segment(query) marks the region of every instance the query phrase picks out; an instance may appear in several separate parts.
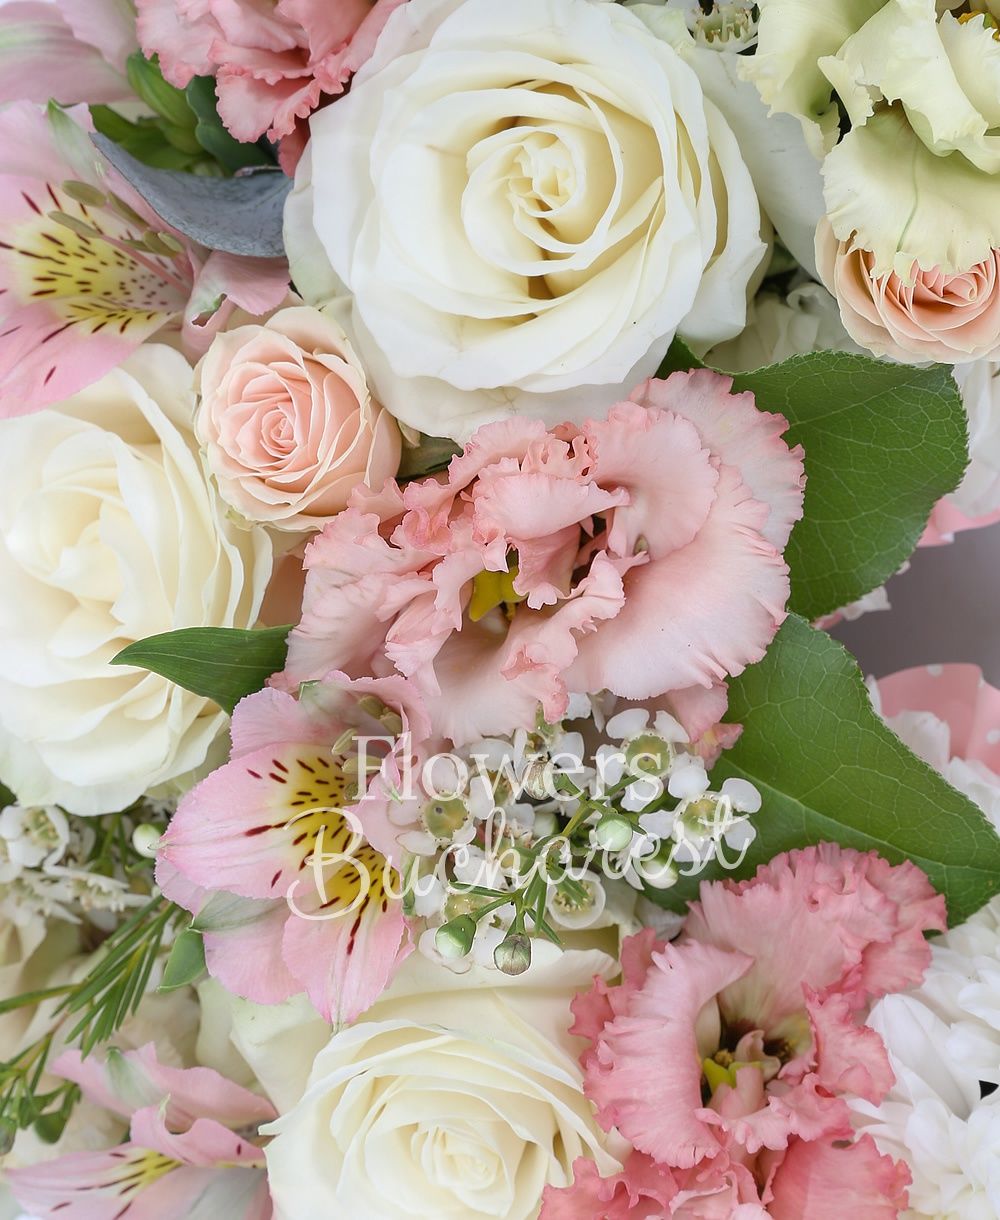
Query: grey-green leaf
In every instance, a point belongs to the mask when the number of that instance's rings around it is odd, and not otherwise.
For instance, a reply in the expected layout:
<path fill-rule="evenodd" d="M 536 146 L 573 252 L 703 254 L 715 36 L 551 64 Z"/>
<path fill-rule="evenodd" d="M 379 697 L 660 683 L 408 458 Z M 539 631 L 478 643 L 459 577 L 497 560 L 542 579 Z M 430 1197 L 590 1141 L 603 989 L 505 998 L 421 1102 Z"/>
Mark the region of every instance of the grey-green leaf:
<path fill-rule="evenodd" d="M 167 678 L 188 690 L 213 700 L 230 713 L 242 697 L 263 688 L 268 678 L 283 668 L 287 649 L 287 638 L 291 626 L 253 630 L 226 628 L 187 628 L 151 637 L 128 646 L 113 658 L 112 664 L 129 665 L 150 670 Z"/>
<path fill-rule="evenodd" d="M 197 982 L 205 972 L 205 953 L 202 933 L 188 926 L 178 935 L 171 948 L 158 990 L 162 992 L 174 990 Z"/>
<path fill-rule="evenodd" d="M 706 878 L 744 877 L 778 853 L 829 840 L 860 850 L 875 850 L 895 864 L 909 858 L 927 873 L 933 885 L 946 896 L 951 922 L 963 921 L 1000 891 L 1000 838 L 979 808 L 908 750 L 873 711 L 858 667 L 841 645 L 795 616 L 789 616 L 764 659 L 731 683 L 729 719 L 744 725 L 739 742 L 725 752 L 711 774 L 715 784 L 731 776 L 747 779 L 759 789 L 764 804 L 753 820 L 758 833 L 741 867 L 729 873 L 715 864 L 701 876 L 649 897 L 678 909 Z"/>
<path fill-rule="evenodd" d="M 278 169 L 265 167 L 230 178 L 218 178 L 154 168 L 139 161 L 122 147 L 102 134 L 93 134 L 92 140 L 110 162 L 168 224 L 207 248 L 253 257 L 279 257 L 284 255 L 282 232 L 284 201 L 291 188 L 291 180 Z"/>

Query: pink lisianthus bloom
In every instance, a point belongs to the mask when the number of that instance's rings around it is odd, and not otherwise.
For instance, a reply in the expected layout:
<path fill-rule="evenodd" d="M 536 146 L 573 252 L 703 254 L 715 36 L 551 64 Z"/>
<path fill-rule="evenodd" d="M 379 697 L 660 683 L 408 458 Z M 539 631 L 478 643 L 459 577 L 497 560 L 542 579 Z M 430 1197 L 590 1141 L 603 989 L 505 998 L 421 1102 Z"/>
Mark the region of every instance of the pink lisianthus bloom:
<path fill-rule="evenodd" d="M 250 143 L 265 134 L 274 142 L 290 138 L 295 151 L 281 160 L 290 173 L 302 144 L 297 127 L 326 97 L 342 94 L 350 78 L 369 57 L 389 16 L 405 0 L 279 0 L 266 6 L 246 0 L 137 0 L 139 39 L 146 55 L 157 54 L 166 80 L 183 89 L 195 75 L 215 75 L 220 117 L 236 139 Z"/>
<path fill-rule="evenodd" d="M 403 912 L 396 829 L 388 816 L 389 792 L 398 785 L 404 750 L 427 737 L 426 715 L 402 678 L 350 682 L 335 674 L 331 680 L 306 687 L 299 699 L 269 688 L 239 702 L 232 718 L 232 758 L 184 796 L 158 849 L 156 877 L 165 895 L 193 913 L 204 936 L 207 968 L 231 993 L 272 1005 L 304 991 L 324 1018 L 338 1024 L 352 1021 L 378 997 L 412 947 Z M 356 764 L 364 756 L 371 773 L 360 797 Z"/>
<path fill-rule="evenodd" d="M 778 856 L 748 881 L 705 883 L 677 943 L 658 942 L 648 929 L 623 943 L 621 983 L 610 987 L 601 980 L 574 1002 L 574 1032 L 592 1041 L 582 1058 L 586 1088 L 603 1126 L 618 1129 L 642 1153 L 673 1172 L 701 1169 L 721 1187 L 737 1165 L 752 1173 L 761 1202 L 771 1217 L 841 1218 L 845 1173 L 867 1220 L 897 1215 L 907 1172 L 879 1155 L 871 1141 L 854 1143 L 847 1095 L 879 1102 L 893 1082 L 882 1040 L 862 1022 L 872 1001 L 887 993 L 918 984 L 931 956 L 924 932 L 944 929 L 944 903 L 914 864 L 890 865 L 876 855 L 823 845 Z"/>
<path fill-rule="evenodd" d="M 106 1150 L 72 1153 L 40 1165 L 7 1171 L 4 1179 L 20 1206 L 39 1220 L 115 1220 L 126 1215 L 132 1220 L 158 1220 L 162 1217 L 224 1217 L 228 1220 L 270 1220 L 273 1211 L 267 1183 L 263 1149 L 255 1140 L 256 1127 L 277 1117 L 269 1101 L 204 1067 L 172 1068 L 159 1063 L 152 1043 L 137 1050 L 83 1058 L 77 1050 L 66 1051 L 50 1065 L 53 1073 L 77 1084 L 86 1099 L 131 1121 L 128 1142 Z"/>
<path fill-rule="evenodd" d="M 443 476 L 371 493 L 358 488 L 349 506 L 311 544 L 306 554 L 307 577 L 301 622 L 291 635 L 286 671 L 278 681 L 289 688 L 338 668 L 352 676 L 403 674 L 421 691 L 436 732 L 460 746 L 481 736 L 534 727 L 539 706 L 550 723 L 565 715 L 569 693 L 609 690 L 627 699 L 643 700 L 676 693 L 693 713 L 699 692 L 717 708 L 719 684 L 761 657 L 785 615 L 789 576 L 781 553 L 801 509 L 803 474 L 800 449 L 784 444 L 785 419 L 756 410 L 752 394 L 730 394 L 731 379 L 704 370 L 646 382 L 602 420 L 547 430 L 541 422 L 519 417 L 481 427 Z"/>
<path fill-rule="evenodd" d="M 0 141 L 4 150 L 0 180 L 0 418 L 24 414 L 65 399 L 99 379 L 150 336 L 177 343 L 190 358 L 199 356 L 236 306 L 256 315 L 278 306 L 288 293 L 288 274 L 285 260 L 248 258 L 202 248 L 166 225 L 98 153 L 89 140 L 91 123 L 85 108 L 43 110 L 25 101 L 0 110 Z"/>

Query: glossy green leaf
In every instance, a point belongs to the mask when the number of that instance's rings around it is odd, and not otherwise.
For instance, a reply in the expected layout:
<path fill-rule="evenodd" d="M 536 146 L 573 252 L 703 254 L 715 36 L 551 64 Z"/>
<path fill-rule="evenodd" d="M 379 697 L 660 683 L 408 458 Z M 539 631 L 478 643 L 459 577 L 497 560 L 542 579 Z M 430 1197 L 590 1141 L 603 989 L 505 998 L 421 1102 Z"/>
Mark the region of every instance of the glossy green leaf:
<path fill-rule="evenodd" d="M 861 850 L 875 850 L 895 864 L 910 858 L 946 897 L 952 923 L 965 919 L 1000 891 L 1000 839 L 982 811 L 903 745 L 874 712 L 858 666 L 841 645 L 793 615 L 786 621 L 764 659 L 731 683 L 728 719 L 745 727 L 735 746 L 725 752 L 711 774 L 715 785 L 732 776 L 747 779 L 759 789 L 764 805 L 752 819 L 758 833 L 740 867 L 729 872 L 715 864 L 699 877 L 687 879 L 672 889 L 649 895 L 658 902 L 679 908 L 706 878 L 747 876 L 777 853 L 828 840 Z"/>
<path fill-rule="evenodd" d="M 167 678 L 188 690 L 211 699 L 230 713 L 241 698 L 263 688 L 268 678 L 283 668 L 287 649 L 287 637 L 291 626 L 254 630 L 244 630 L 232 628 L 189 628 L 154 636 L 132 644 L 117 654 L 111 663 L 148 669 Z"/>
<path fill-rule="evenodd" d="M 733 392 L 752 391 L 760 408 L 785 415 L 790 425 L 784 439 L 804 447 L 807 481 L 802 520 L 795 526 L 785 554 L 791 571 L 790 608 L 812 621 L 861 597 L 893 575 L 911 554 L 938 499 L 959 484 L 967 461 L 966 415 L 956 386 L 947 367 L 913 368 L 840 352 L 816 352 L 734 377 Z M 704 366 L 679 340 L 675 340 L 657 375 Z"/>

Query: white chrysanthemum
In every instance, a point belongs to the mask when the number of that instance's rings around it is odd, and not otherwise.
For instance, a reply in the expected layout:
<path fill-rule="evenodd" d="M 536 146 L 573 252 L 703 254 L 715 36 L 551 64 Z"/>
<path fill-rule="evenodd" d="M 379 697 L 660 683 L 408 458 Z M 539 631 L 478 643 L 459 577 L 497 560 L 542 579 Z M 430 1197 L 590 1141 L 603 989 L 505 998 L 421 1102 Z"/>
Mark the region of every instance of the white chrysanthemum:
<path fill-rule="evenodd" d="M 1000 1212 L 1000 1092 L 989 1089 L 1000 1084 L 1000 901 L 998 897 L 967 921 L 934 943 L 930 968 L 921 987 L 911 993 L 886 997 L 875 1006 L 868 1020 L 886 1042 L 896 1084 L 879 1107 L 859 1100 L 853 1103 L 856 1125 L 873 1136 L 882 1152 L 907 1160 L 913 1176 L 906 1220 L 993 1220 Z M 904 711 L 886 720 L 906 744 L 973 800 L 1000 826 L 1000 777 L 980 760 L 953 757 L 950 725 L 927 711 Z M 872 695 L 878 708 L 878 689 Z"/>

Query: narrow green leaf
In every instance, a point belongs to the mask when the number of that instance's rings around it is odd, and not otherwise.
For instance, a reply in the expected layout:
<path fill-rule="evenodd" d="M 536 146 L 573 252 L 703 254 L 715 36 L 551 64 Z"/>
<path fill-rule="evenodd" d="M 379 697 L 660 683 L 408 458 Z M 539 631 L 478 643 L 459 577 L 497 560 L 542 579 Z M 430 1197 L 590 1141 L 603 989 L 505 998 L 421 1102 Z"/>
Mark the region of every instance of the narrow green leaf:
<path fill-rule="evenodd" d="M 238 701 L 246 695 L 262 689 L 269 677 L 283 668 L 287 649 L 287 638 L 291 626 L 249 630 L 230 628 L 187 628 L 151 637 L 131 644 L 113 658 L 112 664 L 129 665 L 150 670 L 195 693 L 211 699 L 230 714 Z"/>
<path fill-rule="evenodd" d="M 967 461 L 966 415 L 955 383 L 946 367 L 917 368 L 888 364 L 848 353 L 818 352 L 734 377 L 734 391 L 751 390 L 762 408 L 784 414 L 791 424 L 785 439 L 804 445 L 807 479 L 803 518 L 795 527 L 785 555 L 791 571 L 790 609 L 813 620 L 860 597 L 892 576 L 913 551 L 936 501 L 959 484 Z"/>
<path fill-rule="evenodd" d="M 178 935 L 171 948 L 158 991 L 163 992 L 174 990 L 194 983 L 205 973 L 205 953 L 203 937 L 201 933 L 189 927 Z"/>
<path fill-rule="evenodd" d="M 764 659 L 730 684 L 729 719 L 745 727 L 735 746 L 725 752 L 711 774 L 715 784 L 733 776 L 750 780 L 760 791 L 764 805 L 753 821 L 758 833 L 741 867 L 729 872 L 717 865 L 669 890 L 648 894 L 661 904 L 680 907 L 706 878 L 745 877 L 777 853 L 829 840 L 860 850 L 875 850 L 894 863 L 912 859 L 946 898 L 952 923 L 964 920 L 1000 891 L 1000 839 L 981 810 L 903 745 L 874 712 L 858 667 L 841 645 L 795 616 L 789 616 Z"/>

